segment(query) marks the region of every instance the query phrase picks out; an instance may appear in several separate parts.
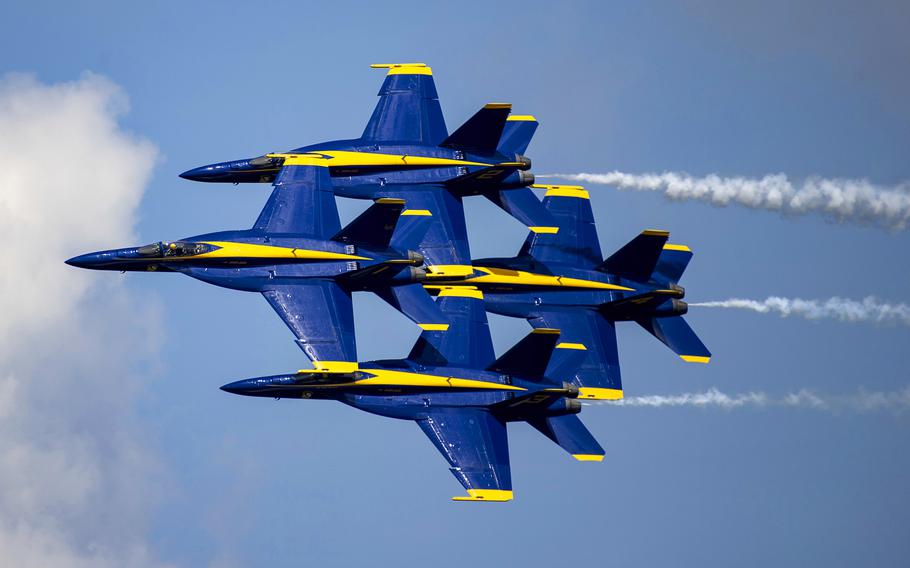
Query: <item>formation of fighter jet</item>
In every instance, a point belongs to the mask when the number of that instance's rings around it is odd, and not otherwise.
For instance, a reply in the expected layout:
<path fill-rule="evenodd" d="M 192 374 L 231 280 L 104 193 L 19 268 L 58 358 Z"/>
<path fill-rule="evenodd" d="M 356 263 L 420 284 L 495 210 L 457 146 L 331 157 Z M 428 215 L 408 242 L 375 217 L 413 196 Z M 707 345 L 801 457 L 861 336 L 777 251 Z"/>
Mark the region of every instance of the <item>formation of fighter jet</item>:
<path fill-rule="evenodd" d="M 693 254 L 686 246 L 667 244 L 668 232 L 647 230 L 603 260 L 588 193 L 578 186 L 536 186 L 525 152 L 538 125 L 535 117 L 510 115 L 511 104 L 489 103 L 450 135 L 446 130 L 430 68 L 423 64 L 373 65 L 389 69 L 375 110 L 361 138 L 320 143 L 285 152 L 203 166 L 180 175 L 189 180 L 234 183 L 273 183 L 271 196 L 251 229 L 210 233 L 178 240 L 90 253 L 66 261 L 81 268 L 123 271 L 178 272 L 219 286 L 262 293 L 290 329 L 314 367 L 287 374 L 235 381 L 221 388 L 230 393 L 262 397 L 336 400 L 377 415 L 416 421 L 447 461 L 468 495 L 455 500 L 509 501 L 512 497 L 506 423 L 525 420 L 580 461 L 602 461 L 605 452 L 578 418 L 582 399 L 620 400 L 623 396 L 615 329 L 616 321 L 636 321 L 686 361 L 707 363 L 711 355 L 682 317 L 687 311 L 679 281 Z M 374 292 L 421 327 L 422 332 L 406 359 L 358 362 L 351 294 L 356 291 Z M 516 257 L 471 260 L 462 198 L 482 194 L 529 227 L 529 235 Z M 532 332 L 497 359 L 494 355 L 486 311 L 529 320 Z M 374 200 L 373 204 L 345 228 L 340 226 L 335 196 Z M 542 201 L 531 188 L 546 189 Z"/>

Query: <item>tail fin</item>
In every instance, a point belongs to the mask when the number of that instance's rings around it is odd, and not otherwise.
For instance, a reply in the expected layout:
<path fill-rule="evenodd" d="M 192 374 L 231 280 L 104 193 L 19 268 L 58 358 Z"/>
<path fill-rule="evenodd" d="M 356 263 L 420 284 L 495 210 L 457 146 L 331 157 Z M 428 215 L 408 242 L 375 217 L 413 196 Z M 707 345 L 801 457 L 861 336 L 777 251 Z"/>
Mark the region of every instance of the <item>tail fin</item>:
<path fill-rule="evenodd" d="M 664 244 L 656 265 L 652 274 L 652 279 L 663 284 L 676 284 L 679 280 L 687 267 L 693 256 L 691 250 L 686 245 Z"/>
<path fill-rule="evenodd" d="M 483 369 L 495 359 L 482 293 L 474 287 L 450 287 L 440 291 L 437 302 L 440 312 L 449 319 L 450 323 L 446 329 L 433 328 L 423 331 L 409 354 L 408 359 L 420 364 L 442 366 L 456 366 Z"/>
<path fill-rule="evenodd" d="M 629 279 L 644 282 L 649 280 L 657 265 L 663 249 L 669 235 L 668 231 L 654 230 L 646 230 L 625 245 L 603 262 L 599 269 L 606 272 L 617 274 Z"/>
<path fill-rule="evenodd" d="M 496 151 L 507 156 L 514 154 L 519 155 L 524 155 L 539 125 L 538 121 L 533 116 L 527 115 L 510 115 L 507 120 Z"/>
<path fill-rule="evenodd" d="M 532 426 L 569 453 L 576 459 L 580 461 L 602 461 L 605 453 L 601 446 L 576 415 L 564 415 L 562 416 L 532 419 L 528 421 Z"/>
<path fill-rule="evenodd" d="M 512 374 L 530 379 L 538 379 L 544 377 L 554 349 L 559 341 L 560 330 L 548 328 L 536 328 L 486 369 L 506 374 Z"/>
<path fill-rule="evenodd" d="M 536 328 L 542 327 L 558 329 L 560 334 L 545 375 L 550 380 L 559 383 L 564 381 L 579 387 L 579 399 L 619 399 L 623 396 L 615 327 L 614 322 L 608 320 L 595 311 L 587 309 L 544 310 L 539 317 L 531 319 L 530 323 Z"/>
<path fill-rule="evenodd" d="M 686 362 L 706 363 L 710 361 L 711 353 L 687 323 L 682 316 L 667 317 L 636 320 L 638 324 L 665 344 Z"/>
<path fill-rule="evenodd" d="M 333 236 L 332 240 L 348 244 L 356 244 L 381 250 L 388 248 L 405 203 L 404 199 L 386 198 L 379 198 L 364 212 Z"/>
<path fill-rule="evenodd" d="M 511 103 L 491 103 L 486 105 L 476 113 L 439 145 L 445 147 L 483 155 L 489 155 L 494 153 L 502 136 L 504 127 L 511 110 Z"/>
<path fill-rule="evenodd" d="M 519 256 L 530 256 L 543 263 L 552 262 L 570 264 L 579 268 L 592 268 L 601 264 L 602 260 L 601 250 L 588 192 L 579 186 L 561 186 L 547 185 L 534 187 L 547 189 L 543 202 L 544 209 L 552 216 L 555 227 L 533 227 L 520 252 Z"/>

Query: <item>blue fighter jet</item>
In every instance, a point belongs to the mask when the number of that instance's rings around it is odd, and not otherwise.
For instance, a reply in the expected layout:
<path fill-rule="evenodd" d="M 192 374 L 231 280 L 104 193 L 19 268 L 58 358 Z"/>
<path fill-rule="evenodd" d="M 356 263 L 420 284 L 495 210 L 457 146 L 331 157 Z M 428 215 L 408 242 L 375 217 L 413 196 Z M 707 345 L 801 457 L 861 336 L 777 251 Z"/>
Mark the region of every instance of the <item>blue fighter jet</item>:
<path fill-rule="evenodd" d="M 223 391 L 242 395 L 273 398 L 335 400 L 381 416 L 415 421 L 451 465 L 451 471 L 469 494 L 452 499 L 470 501 L 509 501 L 513 497 L 506 423 L 524 420 L 580 461 L 602 461 L 605 452 L 577 416 L 582 406 L 578 399 L 583 398 L 590 387 L 585 384 L 571 384 L 564 379 L 574 374 L 579 352 L 562 342 L 559 330 L 538 327 L 499 358 L 495 358 L 481 291 L 471 287 L 442 288 L 437 303 L 451 323 L 447 331 L 423 331 L 406 359 L 337 364 L 318 370 L 301 370 L 296 373 L 241 380 L 222 386 Z"/>
<path fill-rule="evenodd" d="M 615 327 L 616 321 L 634 321 L 665 344 L 686 362 L 707 363 L 712 355 L 682 317 L 689 309 L 684 301 L 685 289 L 677 284 L 693 255 L 688 246 L 667 243 L 669 232 L 647 229 L 604 261 L 602 255 L 588 192 L 580 186 L 534 186 L 546 189 L 542 204 L 554 220 L 557 230 L 549 233 L 530 232 L 517 257 L 477 259 L 473 261 L 473 274 L 463 277 L 425 281 L 424 286 L 431 290 L 457 285 L 471 285 L 483 291 L 487 310 L 502 315 L 528 319 L 534 328 L 559 328 L 563 344 L 585 353 L 571 383 L 600 387 L 586 389 L 581 398 L 619 399 L 623 396 Z"/>
<path fill-rule="evenodd" d="M 430 295 L 419 285 L 425 274 L 423 257 L 415 251 L 432 219 L 426 211 L 405 208 L 405 200 L 382 197 L 346 227 L 341 228 L 328 168 L 321 159 L 314 159 L 314 165 L 296 165 L 283 166 L 268 200 L 252 229 L 209 233 L 176 241 L 90 253 L 67 260 L 68 264 L 82 268 L 122 271 L 178 272 L 218 286 L 239 290 L 261 292 L 298 339 L 297 343 L 317 368 L 326 362 L 357 362 L 351 292 L 372 290 L 425 329 L 444 329 L 449 325 Z"/>
<path fill-rule="evenodd" d="M 418 251 L 427 259 L 429 278 L 464 275 L 471 273 L 462 197 L 482 194 L 527 225 L 532 231 L 544 233 L 555 230 L 550 217 L 528 186 L 535 180 L 530 172 L 531 161 L 523 155 L 537 127 L 535 117 L 524 115 L 510 116 L 511 105 L 507 103 L 489 103 L 450 135 L 447 131 L 430 67 L 420 63 L 406 64 L 375 64 L 373 68 L 389 68 L 379 94 L 380 99 L 360 138 L 318 143 L 283 153 L 272 153 L 256 158 L 217 163 L 193 169 L 180 175 L 186 179 L 209 182 L 249 183 L 272 182 L 283 165 L 320 160 L 329 170 L 332 188 L 337 196 L 365 199 L 390 198 L 404 199 L 410 208 L 430 212 L 435 218 Z"/>

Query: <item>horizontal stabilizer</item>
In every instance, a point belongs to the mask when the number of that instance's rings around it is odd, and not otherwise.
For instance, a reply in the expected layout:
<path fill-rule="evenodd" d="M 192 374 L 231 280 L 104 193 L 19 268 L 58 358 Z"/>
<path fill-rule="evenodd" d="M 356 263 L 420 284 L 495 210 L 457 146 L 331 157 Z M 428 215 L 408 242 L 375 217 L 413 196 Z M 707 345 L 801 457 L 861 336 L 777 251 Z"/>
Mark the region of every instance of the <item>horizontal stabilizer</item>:
<path fill-rule="evenodd" d="M 619 275 L 632 280 L 643 282 L 647 282 L 654 271 L 667 240 L 669 233 L 665 231 L 655 230 L 646 230 L 625 245 L 612 255 L 601 265 L 600 270 Z"/>
<path fill-rule="evenodd" d="M 710 359 L 711 354 L 706 347 L 687 323 L 682 316 L 666 317 L 637 320 L 637 323 L 665 344 L 685 361 L 689 362 L 708 363 Z"/>
<path fill-rule="evenodd" d="M 537 328 L 512 347 L 503 355 L 487 368 L 488 370 L 533 379 L 538 379 L 544 376 L 554 349 L 559 341 L 559 330 L 546 328 Z"/>
<path fill-rule="evenodd" d="M 536 418 L 528 421 L 531 425 L 574 457 L 580 461 L 602 461 L 605 453 L 603 449 L 590 432 L 576 415 L 565 415 L 556 417 Z"/>
<path fill-rule="evenodd" d="M 436 302 L 419 282 L 406 285 L 388 287 L 374 290 L 380 297 L 415 323 L 424 330 L 448 331 L 449 325 L 449 320 L 441 311 Z"/>
<path fill-rule="evenodd" d="M 558 232 L 555 219 L 529 187 L 512 189 L 492 190 L 483 193 L 483 195 L 506 212 L 524 224 L 533 232 L 554 233 Z"/>
<path fill-rule="evenodd" d="M 528 115 L 510 115 L 507 120 L 497 150 L 498 153 L 508 156 L 514 154 L 521 155 L 525 154 L 533 136 L 539 125 L 538 121 L 532 116 Z"/>
<path fill-rule="evenodd" d="M 333 240 L 347 244 L 356 244 L 379 250 L 388 248 L 405 203 L 403 199 L 387 198 L 379 198 L 368 209 L 332 237 Z"/>
<path fill-rule="evenodd" d="M 511 110 L 511 104 L 505 103 L 492 103 L 486 105 L 443 141 L 439 146 L 465 151 L 476 154 L 487 155 L 493 154 L 500 142 L 505 124 Z"/>

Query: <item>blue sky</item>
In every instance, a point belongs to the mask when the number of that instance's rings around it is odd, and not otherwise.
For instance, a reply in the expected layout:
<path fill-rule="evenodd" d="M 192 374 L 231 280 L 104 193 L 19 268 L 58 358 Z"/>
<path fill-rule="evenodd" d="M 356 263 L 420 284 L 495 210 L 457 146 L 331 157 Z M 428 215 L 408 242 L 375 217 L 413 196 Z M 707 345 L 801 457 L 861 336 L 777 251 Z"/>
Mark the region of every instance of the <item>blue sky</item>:
<path fill-rule="evenodd" d="M 79 6 L 37 2 L 8 6 L 0 26 L 0 72 L 26 72 L 49 84 L 75 80 L 86 70 L 101 74 L 122 87 L 131 103 L 122 128 L 155 144 L 160 151 L 138 212 L 139 243 L 251 225 L 269 188 L 197 184 L 176 176 L 193 166 L 359 135 L 373 107 L 383 73 L 368 68 L 374 62 L 424 61 L 432 66 L 448 126 L 452 130 L 486 102 L 507 101 L 542 122 L 529 151 L 536 172 L 676 171 L 720 175 L 865 178 L 888 187 L 910 178 L 909 41 L 905 33 L 910 11 L 899 3 L 763 2 L 747 6 L 705 0 L 682 4 L 656 2 L 386 3 L 87 3 Z M 525 424 L 509 428 L 516 501 L 502 506 L 467 506 L 447 500 L 462 490 L 417 427 L 326 402 L 271 401 L 229 396 L 217 388 L 231 380 L 294 370 L 307 364 L 282 323 L 258 295 L 223 290 L 173 275 L 106 275 L 157 318 L 154 355 L 135 361 L 124 396 L 129 416 L 114 415 L 100 427 L 117 430 L 125 420 L 143 453 L 155 459 L 133 487 L 144 498 L 134 531 L 157 561 L 179 565 L 550 565 L 572 561 L 579 565 L 904 565 L 910 551 L 909 416 L 892 412 L 822 411 L 803 408 L 586 408 L 581 416 L 608 452 L 603 464 L 576 463 Z M 590 185 L 602 245 L 607 255 L 645 228 L 665 228 L 697 254 L 682 281 L 692 301 L 775 295 L 809 298 L 876 296 L 891 302 L 907 301 L 908 232 L 692 202 L 671 202 L 661 196 Z M 909 329 L 693 308 L 689 320 L 715 355 L 709 366 L 686 365 L 636 326 L 619 326 L 619 343 L 627 396 L 702 391 L 789 393 L 805 388 L 829 396 L 904 389 L 910 382 Z M 379 299 L 361 295 L 354 300 L 361 359 L 404 356 L 418 331 Z M 519 249 L 526 229 L 487 203 L 471 199 L 466 214 L 475 257 L 510 255 Z M 490 317 L 499 353 L 526 333 L 526 322 Z M 342 219 L 352 218 L 365 203 L 341 201 Z M 75 516 L 70 522 L 89 525 L 104 511 Z M 91 408 L 93 392 L 71 404 Z M 98 374 L 112 372 L 99 357 Z M 120 310 L 127 322 L 138 312 Z"/>

